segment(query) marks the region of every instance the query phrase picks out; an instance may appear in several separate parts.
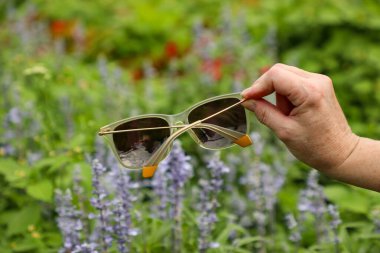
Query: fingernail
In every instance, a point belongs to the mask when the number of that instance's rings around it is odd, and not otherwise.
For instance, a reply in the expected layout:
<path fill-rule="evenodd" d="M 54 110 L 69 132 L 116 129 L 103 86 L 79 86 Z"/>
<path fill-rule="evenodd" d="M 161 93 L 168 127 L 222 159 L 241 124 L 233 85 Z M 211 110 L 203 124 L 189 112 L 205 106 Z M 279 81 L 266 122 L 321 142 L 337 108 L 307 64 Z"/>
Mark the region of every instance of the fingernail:
<path fill-rule="evenodd" d="M 256 101 L 251 99 L 250 100 L 246 100 L 246 101 L 242 103 L 243 106 L 252 111 L 255 109 L 256 105 Z"/>

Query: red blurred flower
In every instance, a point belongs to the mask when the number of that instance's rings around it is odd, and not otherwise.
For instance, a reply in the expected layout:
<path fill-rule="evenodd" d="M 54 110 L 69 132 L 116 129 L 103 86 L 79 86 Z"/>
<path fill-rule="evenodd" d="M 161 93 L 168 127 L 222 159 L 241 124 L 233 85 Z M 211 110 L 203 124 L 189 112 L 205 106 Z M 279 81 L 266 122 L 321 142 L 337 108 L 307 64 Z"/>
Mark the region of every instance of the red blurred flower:
<path fill-rule="evenodd" d="M 214 81 L 217 81 L 221 79 L 222 75 L 222 70 L 223 62 L 221 58 L 218 58 L 214 59 L 208 59 L 203 61 L 201 69 L 203 70 L 201 71 L 210 75 Z"/>
<path fill-rule="evenodd" d="M 132 77 L 134 81 L 138 81 L 142 79 L 143 79 L 144 73 L 143 75 L 143 70 L 140 68 L 135 69 L 132 73 Z"/>
<path fill-rule="evenodd" d="M 170 41 L 166 43 L 165 48 L 165 52 L 168 59 L 177 57 L 179 53 L 178 51 L 178 47 L 177 43 L 173 42 L 174 41 Z"/>
<path fill-rule="evenodd" d="M 72 36 L 73 32 L 73 29 L 75 25 L 75 23 L 74 21 L 66 20 L 55 20 L 51 22 L 50 26 L 50 30 L 53 37 L 68 37 Z"/>

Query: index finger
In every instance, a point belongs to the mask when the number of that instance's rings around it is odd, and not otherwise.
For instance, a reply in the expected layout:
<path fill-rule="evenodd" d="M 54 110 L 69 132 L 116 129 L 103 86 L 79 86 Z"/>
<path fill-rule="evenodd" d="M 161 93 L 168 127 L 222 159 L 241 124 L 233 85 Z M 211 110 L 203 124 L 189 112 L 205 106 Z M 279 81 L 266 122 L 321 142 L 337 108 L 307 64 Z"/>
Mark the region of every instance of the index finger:
<path fill-rule="evenodd" d="M 295 73 L 284 68 L 280 65 L 276 64 L 269 70 L 264 74 L 249 88 L 243 91 L 241 95 L 247 99 L 259 99 L 274 92 L 278 94 L 286 97 L 294 106 L 298 106 L 306 100 L 307 96 L 307 92 L 303 84 L 305 78 Z"/>

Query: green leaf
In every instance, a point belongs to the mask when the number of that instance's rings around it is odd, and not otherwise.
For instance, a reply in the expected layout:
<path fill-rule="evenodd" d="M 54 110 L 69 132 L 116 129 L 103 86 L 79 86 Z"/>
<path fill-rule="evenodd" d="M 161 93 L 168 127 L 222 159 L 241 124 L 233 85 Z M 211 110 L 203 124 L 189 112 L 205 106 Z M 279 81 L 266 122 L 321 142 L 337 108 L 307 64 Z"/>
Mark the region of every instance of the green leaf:
<path fill-rule="evenodd" d="M 26 180 L 29 176 L 30 170 L 26 167 L 22 165 L 11 159 L 0 159 L 0 174 L 3 174 L 5 178 L 12 186 L 17 187 L 23 188 L 26 186 L 27 180 Z"/>
<path fill-rule="evenodd" d="M 372 233 L 374 234 L 362 234 L 358 236 L 360 239 L 378 239 L 376 240 L 380 239 L 380 234 L 376 234 Z"/>
<path fill-rule="evenodd" d="M 229 252 L 244 253 L 251 253 L 252 251 L 244 249 L 240 249 L 233 246 L 224 246 L 224 245 L 220 247 L 225 250 L 227 250 L 224 252 Z"/>
<path fill-rule="evenodd" d="M 249 233 L 242 227 L 238 225 L 231 223 L 229 223 L 219 234 L 216 240 L 218 242 L 223 244 L 223 243 L 227 242 L 229 236 L 232 231 L 240 232 L 241 234 L 248 235 Z"/>
<path fill-rule="evenodd" d="M 353 212 L 367 214 L 369 210 L 370 202 L 369 198 L 368 198 L 360 192 L 350 188 L 338 185 L 332 185 L 324 187 L 324 191 L 327 197 L 338 205 L 339 209 L 351 211 Z"/>
<path fill-rule="evenodd" d="M 62 238 L 61 234 L 56 231 L 54 232 L 44 232 L 43 235 L 44 241 L 46 244 L 47 245 L 52 248 L 59 248 L 62 244 Z"/>
<path fill-rule="evenodd" d="M 15 210 L 7 215 L 8 220 L 7 223 L 8 231 L 7 229 L 7 233 L 9 236 L 21 233 L 26 232 L 29 225 L 34 225 L 39 222 L 41 209 L 38 205 L 34 204 L 33 205 L 29 205 L 20 210 L 19 211 Z"/>
<path fill-rule="evenodd" d="M 38 162 L 36 164 L 34 167 L 35 170 L 41 170 L 46 168 L 48 169 L 47 172 L 49 173 L 54 172 L 62 167 L 67 163 L 70 161 L 68 157 L 64 155 L 60 155 L 60 156 L 49 157 L 42 159 Z"/>
<path fill-rule="evenodd" d="M 38 246 L 38 245 L 35 240 L 34 240 L 28 239 L 30 240 L 26 240 L 19 243 L 16 243 L 14 249 L 13 247 L 13 252 L 35 252 L 32 250 L 35 250 Z"/>
<path fill-rule="evenodd" d="M 238 246 L 236 247 L 241 247 L 245 245 L 257 242 L 262 242 L 266 243 L 266 242 L 265 238 L 264 238 L 260 236 L 255 236 L 253 237 L 248 237 L 240 239 L 238 239 L 234 241 L 234 245 Z"/>
<path fill-rule="evenodd" d="M 39 182 L 28 186 L 26 190 L 28 194 L 36 199 L 41 200 L 46 202 L 50 202 L 52 201 L 53 191 L 53 187 L 52 183 L 48 180 L 44 180 Z"/>
<path fill-rule="evenodd" d="M 341 227 L 345 229 L 350 228 L 363 228 L 368 226 L 369 225 L 365 222 L 361 221 L 356 221 L 354 222 L 347 222 L 341 225 Z"/>

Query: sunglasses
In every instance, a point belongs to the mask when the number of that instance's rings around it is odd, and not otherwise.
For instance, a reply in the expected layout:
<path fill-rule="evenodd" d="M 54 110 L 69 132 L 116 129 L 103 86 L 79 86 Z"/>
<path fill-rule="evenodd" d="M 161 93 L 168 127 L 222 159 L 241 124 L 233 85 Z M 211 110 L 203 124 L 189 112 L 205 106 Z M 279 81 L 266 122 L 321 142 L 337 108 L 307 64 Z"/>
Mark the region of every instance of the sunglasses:
<path fill-rule="evenodd" d="M 116 157 L 122 166 L 131 169 L 143 169 L 142 173 L 143 177 L 148 178 L 153 176 L 159 163 L 169 154 L 174 140 L 182 134 L 188 132 L 195 142 L 205 149 L 217 150 L 227 148 L 236 144 L 242 147 L 246 147 L 253 144 L 248 134 L 248 122 L 245 108 L 240 104 L 246 100 L 242 99 L 240 93 L 233 94 L 223 95 L 207 99 L 196 104 L 184 111 L 175 115 L 155 114 L 150 114 L 133 117 L 117 121 L 100 128 L 99 135 L 104 136 L 110 145 Z"/>

